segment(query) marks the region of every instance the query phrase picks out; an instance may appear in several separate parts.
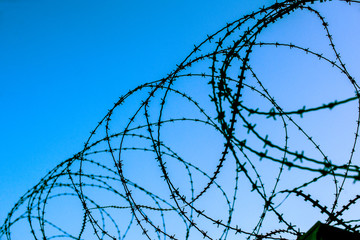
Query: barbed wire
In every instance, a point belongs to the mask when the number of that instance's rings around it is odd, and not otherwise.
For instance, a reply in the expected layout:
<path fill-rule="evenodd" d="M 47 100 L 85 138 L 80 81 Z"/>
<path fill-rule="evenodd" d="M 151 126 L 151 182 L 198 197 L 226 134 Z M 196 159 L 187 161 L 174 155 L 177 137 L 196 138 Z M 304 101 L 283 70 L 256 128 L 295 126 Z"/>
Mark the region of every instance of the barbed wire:
<path fill-rule="evenodd" d="M 328 23 L 320 11 L 311 5 L 317 1 L 319 9 L 327 1 L 303 0 L 287 0 L 262 8 L 230 23 L 195 46 L 189 55 L 165 78 L 141 85 L 120 97 L 91 133 L 80 152 L 56 166 L 32 188 L 26 192 L 12 208 L 0 229 L 0 239 L 54 239 L 295 239 L 306 231 L 301 225 L 300 219 L 322 220 L 329 224 L 355 232 L 360 230 L 359 220 L 350 211 L 358 206 L 359 194 L 345 191 L 360 180 L 360 170 L 355 153 L 359 136 L 359 86 L 348 70 L 337 49 Z M 287 51 L 296 56 L 305 55 L 334 70 L 352 86 L 352 94 L 340 99 L 324 94 L 330 100 L 319 105 L 302 106 L 292 110 L 276 99 L 272 92 L 276 83 L 260 72 L 252 57 L 265 48 Z M 328 156 L 328 149 L 319 146 L 319 140 L 312 136 L 312 128 L 304 127 L 305 119 L 313 114 L 325 114 L 345 106 L 351 106 L 353 113 L 357 113 L 348 157 L 337 159 Z M 261 40 L 263 31 L 282 19 L 299 11 L 307 12 L 321 25 L 328 47 L 327 56 L 309 47 L 291 43 L 274 42 Z M 351 0 L 339 1 L 344 4 L 359 3 Z M 311 212 L 311 218 L 304 215 Z"/>

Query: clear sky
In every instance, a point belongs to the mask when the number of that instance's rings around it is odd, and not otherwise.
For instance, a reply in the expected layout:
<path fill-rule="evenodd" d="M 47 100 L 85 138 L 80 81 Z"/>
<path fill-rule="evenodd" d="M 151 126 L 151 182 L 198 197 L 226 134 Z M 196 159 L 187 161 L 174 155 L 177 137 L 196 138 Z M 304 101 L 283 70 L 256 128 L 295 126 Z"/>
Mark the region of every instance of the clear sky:
<path fill-rule="evenodd" d="M 4 219 L 8 211 L 21 195 L 58 163 L 70 157 L 81 149 L 89 134 L 115 101 L 129 90 L 141 84 L 160 79 L 165 76 L 192 51 L 194 46 L 225 25 L 262 6 L 273 4 L 274 0 L 259 0 L 220 1 L 210 0 L 137 1 L 54 0 L 0 0 L 0 137 L 1 154 L 0 161 L 0 221 Z M 359 76 L 360 30 L 356 23 L 360 23 L 360 5 L 353 4 L 352 8 L 334 1 L 326 6 L 322 12 L 329 21 L 334 32 L 334 39 L 353 76 Z M 286 21 L 279 23 L 279 27 L 271 27 L 264 32 L 264 39 L 271 41 L 298 42 L 316 46 L 322 52 L 322 43 L 312 38 L 320 28 L 312 26 L 313 20 L 305 15 L 298 14 Z M 296 93 L 288 93 L 294 97 L 297 106 L 306 105 L 321 105 L 324 98 L 315 98 L 322 90 L 338 96 L 328 98 L 329 100 L 350 98 L 352 89 L 342 90 L 342 84 L 324 87 L 330 77 L 319 74 L 325 80 L 314 85 L 315 92 L 310 91 L 295 97 Z M 334 137 L 325 137 L 321 142 L 330 141 L 343 132 L 335 122 Z M 255 56 L 276 62 L 270 52 Z M 271 66 L 264 66 L 261 73 L 271 78 Z M 287 104 L 287 95 L 278 87 L 280 98 L 284 98 L 282 103 Z M 298 67 L 311 68 L 311 63 L 302 62 Z M 291 67 L 284 62 L 281 66 L 286 69 Z M 261 65 L 261 60 L 254 60 L 256 65 Z M 307 74 L 316 74 L 316 68 Z M 346 111 L 340 118 L 345 119 Z M 353 127 L 355 120 L 348 124 Z M 277 83 L 281 86 L 285 87 L 284 83 Z"/>
<path fill-rule="evenodd" d="M 1 126 L 1 165 L 0 186 L 2 198 L 1 217 L 3 219 L 7 211 L 23 192 L 32 186 L 49 170 L 59 162 L 71 156 L 81 149 L 90 132 L 119 96 L 140 84 L 162 78 L 192 50 L 193 45 L 203 40 L 207 34 L 215 32 L 227 22 L 231 21 L 259 6 L 251 1 L 226 1 L 222 3 L 218 1 L 104 1 L 26 1 L 0 1 L 0 48 L 1 78 L 0 102 L 2 111 Z M 272 1 L 262 1 L 266 4 Z"/>

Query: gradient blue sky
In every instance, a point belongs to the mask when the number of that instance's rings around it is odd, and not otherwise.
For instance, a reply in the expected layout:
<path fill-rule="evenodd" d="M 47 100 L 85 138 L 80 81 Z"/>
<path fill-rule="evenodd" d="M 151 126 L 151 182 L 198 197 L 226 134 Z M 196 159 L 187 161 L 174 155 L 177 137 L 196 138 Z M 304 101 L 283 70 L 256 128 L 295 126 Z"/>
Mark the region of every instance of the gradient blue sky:
<path fill-rule="evenodd" d="M 31 187 L 49 170 L 59 162 L 69 157 L 81 149 L 90 132 L 120 95 L 142 83 L 162 78 L 187 55 L 195 43 L 202 41 L 207 34 L 215 31 L 228 21 L 234 20 L 248 10 L 258 7 L 249 1 L 235 3 L 231 1 L 221 2 L 215 1 L 128 1 L 28 1 L 0 1 L 0 79 L 1 130 L 1 149 L 0 174 L 1 204 L 0 220 L 4 218 L 7 211 L 26 190 Z"/>
<path fill-rule="evenodd" d="M 0 164 L 0 220 L 4 219 L 8 211 L 21 195 L 59 162 L 71 156 L 81 149 L 90 132 L 120 95 L 142 83 L 159 79 L 163 77 L 192 50 L 194 45 L 205 39 L 207 34 L 211 34 L 226 24 L 263 5 L 269 5 L 276 1 L 270 0 L 255 1 L 249 0 L 229 1 L 202 0 L 196 1 L 187 0 L 159 1 L 126 1 L 64 0 L 60 1 L 28 0 L 0 0 L 0 107 L 1 111 L 0 126 L 0 146 L 1 151 Z M 357 63 L 349 67 L 356 72 L 353 76 L 359 76 L 358 56 L 360 56 L 359 43 L 359 28 L 354 28 L 359 21 L 360 5 L 351 8 L 351 14 L 339 11 L 339 8 L 329 8 L 324 14 L 335 29 L 340 29 L 346 33 L 335 38 L 347 63 Z M 271 29 L 266 34 L 271 37 L 281 37 L 282 29 Z"/>

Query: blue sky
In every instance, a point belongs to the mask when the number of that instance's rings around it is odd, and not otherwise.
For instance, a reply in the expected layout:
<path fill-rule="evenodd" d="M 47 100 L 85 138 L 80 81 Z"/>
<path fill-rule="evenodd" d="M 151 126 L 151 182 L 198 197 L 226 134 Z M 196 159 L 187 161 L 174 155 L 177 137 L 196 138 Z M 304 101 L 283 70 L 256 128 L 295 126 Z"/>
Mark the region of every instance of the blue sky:
<path fill-rule="evenodd" d="M 203 40 L 209 34 L 217 30 L 226 23 L 257 7 L 252 1 L 227 1 L 223 3 L 216 1 L 152 1 L 107 1 L 103 2 L 95 1 L 0 1 L 0 49 L 1 79 L 0 102 L 2 111 L 1 126 L 1 146 L 2 152 L 0 186 L 2 196 L 1 220 L 7 211 L 23 192 L 32 186 L 49 170 L 59 162 L 71 156 L 82 148 L 84 142 L 92 130 L 119 96 L 140 84 L 162 78 L 192 50 L 193 45 Z M 263 1 L 265 4 L 272 1 Z"/>
<path fill-rule="evenodd" d="M 0 5 L 0 105 L 2 116 L 0 120 L 1 145 L 0 176 L 1 202 L 0 219 L 4 219 L 8 211 L 21 195 L 57 164 L 82 149 L 83 145 L 89 134 L 111 106 L 119 97 L 138 85 L 164 77 L 189 54 L 195 44 L 199 43 L 226 24 L 239 18 L 243 15 L 264 5 L 269 5 L 275 1 L 270 0 L 256 1 L 245 0 L 237 1 L 202 1 L 104 1 L 84 1 L 2 0 Z M 360 32 L 356 25 L 360 18 L 360 4 L 350 8 L 335 1 L 322 11 L 329 21 L 334 32 L 335 42 L 354 77 L 359 76 L 359 66 L 357 58 L 360 54 L 359 42 Z M 317 46 L 320 52 L 323 46 L 321 36 L 312 38 L 320 28 L 310 27 L 302 30 L 300 26 L 311 26 L 313 19 L 299 14 L 268 28 L 264 33 L 264 39 L 271 41 L 292 41 Z M 320 106 L 324 98 L 316 98 L 320 89 L 326 89 L 330 95 L 339 93 L 339 98 L 345 97 L 351 94 L 349 89 L 340 84 L 327 88 L 323 87 L 331 77 L 322 74 L 318 75 L 326 80 L 313 87 L 317 91 L 304 93 L 294 100 L 297 107 L 304 101 L 307 106 L 314 102 Z M 270 52 L 261 54 L 255 64 L 261 65 L 263 60 L 274 61 Z M 261 71 L 270 78 L 274 66 L 264 66 Z M 337 126 L 338 120 L 334 119 L 334 123 L 337 127 L 335 137 L 344 131 Z M 284 97 L 283 103 L 287 104 L 286 95 L 279 87 L 280 97 Z M 309 68 L 313 63 L 304 61 L 300 67 Z M 318 68 L 314 68 L 306 74 L 316 74 Z M 334 138 L 324 137 L 323 143 Z M 329 100 L 338 98 L 330 96 Z M 344 119 L 345 112 L 340 118 Z M 312 123 L 317 120 L 314 116 Z M 307 37 L 304 32 L 310 33 Z M 293 96 L 297 94 L 288 92 Z"/>

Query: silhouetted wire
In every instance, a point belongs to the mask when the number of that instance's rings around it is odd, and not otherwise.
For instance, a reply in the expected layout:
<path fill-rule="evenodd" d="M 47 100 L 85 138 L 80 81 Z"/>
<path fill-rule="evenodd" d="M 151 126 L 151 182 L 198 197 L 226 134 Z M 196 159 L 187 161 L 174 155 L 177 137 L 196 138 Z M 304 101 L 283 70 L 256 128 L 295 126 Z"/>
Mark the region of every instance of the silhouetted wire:
<path fill-rule="evenodd" d="M 260 9 L 233 22 L 208 37 L 200 44 L 165 78 L 141 85 L 121 97 L 91 133 L 82 150 L 71 158 L 62 162 L 41 179 L 39 183 L 23 195 L 10 211 L 0 230 L 0 239 L 13 239 L 17 232 L 31 232 L 27 239 L 53 239 L 57 238 L 74 239 L 200 239 L 295 239 L 308 229 L 301 229 L 292 222 L 294 212 L 289 207 L 295 208 L 299 200 L 314 209 L 327 223 L 355 232 L 360 231 L 359 219 L 341 218 L 357 206 L 360 195 L 351 196 L 343 207 L 339 207 L 340 196 L 344 191 L 346 180 L 359 181 L 360 177 L 359 165 L 354 164 L 354 155 L 359 135 L 359 112 L 357 117 L 355 135 L 348 160 L 340 162 L 332 162 L 309 131 L 301 126 L 301 119 L 310 114 L 330 110 L 346 104 L 357 103 L 358 113 L 360 108 L 359 85 L 348 71 L 336 47 L 327 22 L 320 12 L 311 7 L 314 0 L 288 0 Z M 336 69 L 352 84 L 355 94 L 344 99 L 331 101 L 318 105 L 286 111 L 265 86 L 264 82 L 251 63 L 253 49 L 265 47 L 289 50 L 307 54 Z M 285 16 L 300 10 L 308 11 L 320 20 L 333 57 L 324 55 L 309 48 L 291 43 L 267 42 L 259 40 L 261 32 Z M 219 138 L 213 139 L 222 149 L 220 154 L 210 161 L 207 155 L 200 161 L 196 157 L 188 159 L 189 153 L 181 152 L 167 132 L 180 128 L 182 124 L 209 132 L 213 131 Z M 183 90 L 175 84 L 180 80 L 207 82 L 207 101 L 197 101 L 193 91 Z M 324 203 L 316 199 L 312 186 L 321 181 L 333 184 L 333 199 Z M 289 139 L 293 132 L 292 128 L 297 129 L 298 133 L 315 149 L 317 156 L 306 154 L 302 146 L 290 147 Z M 269 120 L 279 122 L 283 130 L 283 136 L 265 135 L 258 125 Z M 57 208 L 68 199 L 74 204 L 74 217 L 57 222 L 63 212 Z M 265 166 L 275 166 L 275 178 L 269 184 Z M 307 174 L 299 183 L 289 178 L 288 172 Z M 243 203 L 248 197 L 258 212 L 252 214 Z M 248 92 L 262 100 L 254 101 L 243 96 Z M 188 113 L 176 108 L 183 104 L 190 107 Z M 193 65 L 201 66 L 202 72 L 191 70 Z M 147 169 L 149 162 L 156 165 L 157 170 Z M 356 3 L 360 1 L 345 0 L 339 2 Z M 250 215 L 258 215 L 255 220 L 250 220 Z M 236 77 L 232 65 L 237 67 Z M 259 110 L 265 107 L 270 106 L 269 110 Z M 278 144 L 280 137 L 284 144 Z M 70 221 L 72 228 L 65 223 Z M 168 113 L 168 104 L 172 110 Z M 141 182 L 142 177 L 148 179 Z"/>

